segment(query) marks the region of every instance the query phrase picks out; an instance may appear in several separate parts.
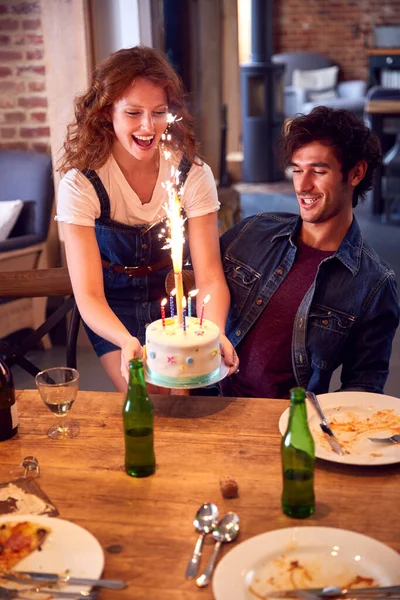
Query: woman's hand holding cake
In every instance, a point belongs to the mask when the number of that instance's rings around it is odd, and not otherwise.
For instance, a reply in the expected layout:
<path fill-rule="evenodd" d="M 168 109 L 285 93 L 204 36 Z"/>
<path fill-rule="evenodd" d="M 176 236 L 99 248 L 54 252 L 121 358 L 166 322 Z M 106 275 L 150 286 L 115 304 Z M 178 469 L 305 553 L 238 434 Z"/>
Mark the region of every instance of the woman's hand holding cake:
<path fill-rule="evenodd" d="M 221 344 L 221 355 L 225 363 L 229 367 L 229 371 L 227 377 L 237 372 L 239 367 L 239 359 L 235 350 L 233 346 L 225 334 L 221 334 L 220 338 Z"/>

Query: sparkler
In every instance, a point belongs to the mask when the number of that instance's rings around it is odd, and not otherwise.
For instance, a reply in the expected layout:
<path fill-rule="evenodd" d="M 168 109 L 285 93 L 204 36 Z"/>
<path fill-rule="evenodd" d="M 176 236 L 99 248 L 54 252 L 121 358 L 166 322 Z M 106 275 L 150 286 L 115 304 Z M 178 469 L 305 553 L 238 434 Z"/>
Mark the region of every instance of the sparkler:
<path fill-rule="evenodd" d="M 167 216 L 167 221 L 170 237 L 167 238 L 165 248 L 170 248 L 173 266 L 176 294 L 176 305 L 179 324 L 183 324 L 182 302 L 183 292 L 182 264 L 183 260 L 184 230 L 184 218 L 181 211 L 181 203 L 180 198 L 184 190 L 180 184 L 179 177 L 180 173 L 172 165 L 171 170 L 171 179 L 162 184 L 166 190 L 168 195 L 168 201 L 164 206 Z"/>

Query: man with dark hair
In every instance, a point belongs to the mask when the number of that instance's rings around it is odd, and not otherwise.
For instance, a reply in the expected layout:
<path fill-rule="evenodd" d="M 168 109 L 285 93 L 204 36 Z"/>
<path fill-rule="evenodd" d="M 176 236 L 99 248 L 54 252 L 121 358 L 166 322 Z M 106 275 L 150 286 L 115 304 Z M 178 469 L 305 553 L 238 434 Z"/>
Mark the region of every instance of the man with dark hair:
<path fill-rule="evenodd" d="M 387 377 L 393 337 L 399 322 L 399 306 L 394 273 L 366 243 L 362 237 L 352 209 L 373 185 L 374 172 L 382 159 L 378 138 L 349 111 L 318 107 L 308 114 L 295 117 L 285 125 L 282 141 L 284 164 L 292 168 L 294 186 L 301 216 L 284 213 L 264 213 L 244 219 L 221 237 L 221 247 L 225 273 L 232 297 L 227 332 L 240 358 L 240 371 L 223 383 L 224 396 L 288 398 L 290 388 L 297 385 L 318 393 L 328 392 L 333 371 L 342 364 L 341 389 L 360 389 L 370 392 L 382 393 Z"/>

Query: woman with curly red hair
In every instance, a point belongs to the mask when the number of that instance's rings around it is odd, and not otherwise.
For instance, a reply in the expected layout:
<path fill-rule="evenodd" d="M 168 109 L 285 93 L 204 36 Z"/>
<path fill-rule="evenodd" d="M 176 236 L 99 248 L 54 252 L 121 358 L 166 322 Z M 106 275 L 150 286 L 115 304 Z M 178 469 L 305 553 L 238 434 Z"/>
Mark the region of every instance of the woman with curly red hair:
<path fill-rule="evenodd" d="M 182 82 L 162 53 L 150 48 L 138 46 L 116 52 L 95 68 L 89 89 L 75 100 L 75 120 L 68 128 L 60 169 L 64 176 L 60 183 L 58 197 L 57 220 L 62 223 L 69 272 L 76 300 L 90 340 L 105 369 L 117 390 L 126 391 L 127 369 L 130 358 L 141 356 L 146 324 L 160 318 L 160 301 L 165 295 L 165 277 L 171 267 L 171 257 L 164 247 L 165 212 L 163 208 L 168 196 L 161 183 L 171 179 L 171 166 L 180 171 L 180 183 L 184 185 L 182 205 L 187 217 L 190 254 L 199 293 L 198 302 L 208 293 L 212 299 L 207 305 L 207 317 L 219 326 L 223 335 L 229 304 L 229 295 L 220 260 L 217 218 L 219 206 L 214 179 L 210 168 L 196 156 L 196 144 L 192 128 L 192 120 L 185 106 Z M 232 372 L 236 370 L 236 357 L 229 341 L 222 335 L 222 352 Z"/>

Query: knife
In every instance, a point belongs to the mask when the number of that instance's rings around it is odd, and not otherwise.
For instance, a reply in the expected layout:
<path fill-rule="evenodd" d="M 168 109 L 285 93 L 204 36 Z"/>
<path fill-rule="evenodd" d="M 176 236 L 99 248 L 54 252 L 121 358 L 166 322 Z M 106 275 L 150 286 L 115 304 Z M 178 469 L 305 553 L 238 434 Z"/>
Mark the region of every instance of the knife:
<path fill-rule="evenodd" d="M 313 589 L 309 589 L 281 590 L 268 592 L 266 597 L 271 598 L 293 598 L 302 597 L 303 595 L 313 595 L 320 598 L 329 598 L 334 599 L 359 597 L 364 599 L 375 599 L 379 597 L 385 597 L 390 599 L 392 595 L 398 597 L 400 590 L 400 585 L 395 585 L 393 586 L 361 588 L 350 588 L 329 587 Z"/>
<path fill-rule="evenodd" d="M 100 587 L 117 590 L 127 588 L 127 583 L 122 580 L 95 579 L 71 577 L 67 575 L 60 575 L 53 573 L 37 572 L 14 571 L 6 574 L 2 574 L 2 577 L 10 580 L 27 583 L 33 582 L 47 583 L 45 584 L 63 583 L 71 585 L 84 585 Z"/>
<path fill-rule="evenodd" d="M 18 589 L 0 586 L 0 599 L 18 599 L 30 600 L 40 595 L 42 599 L 44 594 L 48 597 L 66 600 L 76 600 L 80 599 L 91 600 L 96 600 L 98 597 L 98 591 L 92 592 L 68 592 L 63 590 L 49 589 L 44 589 L 40 587 L 18 588 Z M 29 593 L 29 599 L 28 596 L 22 595 Z"/>
<path fill-rule="evenodd" d="M 344 455 L 345 453 L 329 425 L 326 418 L 324 413 L 320 405 L 316 395 L 312 391 L 307 391 L 306 394 L 307 399 L 309 400 L 317 412 L 321 420 L 320 427 L 322 431 L 326 434 L 328 441 L 333 451 L 340 455 Z"/>

